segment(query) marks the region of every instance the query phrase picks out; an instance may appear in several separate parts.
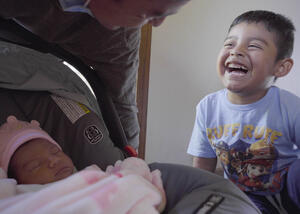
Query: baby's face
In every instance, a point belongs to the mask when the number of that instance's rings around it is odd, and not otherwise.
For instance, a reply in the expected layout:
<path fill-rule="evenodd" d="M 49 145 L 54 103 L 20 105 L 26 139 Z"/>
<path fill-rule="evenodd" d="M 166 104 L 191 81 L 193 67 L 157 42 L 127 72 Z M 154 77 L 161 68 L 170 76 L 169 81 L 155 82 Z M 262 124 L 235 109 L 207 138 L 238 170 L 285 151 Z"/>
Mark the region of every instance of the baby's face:
<path fill-rule="evenodd" d="M 74 166 L 70 158 L 64 153 L 55 145 L 49 142 L 45 139 L 34 139 L 18 148 L 14 154 L 10 162 L 10 168 L 19 184 L 44 184 L 54 182 L 60 180 L 69 176 L 73 173 Z"/>

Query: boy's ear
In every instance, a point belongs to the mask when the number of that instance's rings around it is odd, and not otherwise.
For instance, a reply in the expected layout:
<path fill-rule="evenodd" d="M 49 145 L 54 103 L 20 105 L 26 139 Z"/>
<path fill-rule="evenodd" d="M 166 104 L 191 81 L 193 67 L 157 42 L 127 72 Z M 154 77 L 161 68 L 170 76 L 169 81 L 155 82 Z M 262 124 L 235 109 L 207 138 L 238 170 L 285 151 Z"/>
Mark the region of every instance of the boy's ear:
<path fill-rule="evenodd" d="M 290 71 L 292 67 L 294 62 L 293 61 L 291 58 L 286 58 L 284 59 L 283 59 L 279 61 L 277 66 L 278 66 L 274 75 L 278 78 L 278 77 L 282 77 L 288 74 Z"/>

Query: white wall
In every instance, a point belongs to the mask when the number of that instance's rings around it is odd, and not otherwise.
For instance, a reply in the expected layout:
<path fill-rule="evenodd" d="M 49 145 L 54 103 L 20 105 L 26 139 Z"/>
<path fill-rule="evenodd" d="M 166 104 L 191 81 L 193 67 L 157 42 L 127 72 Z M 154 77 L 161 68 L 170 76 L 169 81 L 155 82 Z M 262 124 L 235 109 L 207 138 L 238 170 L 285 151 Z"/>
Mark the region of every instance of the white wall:
<path fill-rule="evenodd" d="M 150 67 L 150 80 L 147 129 L 146 158 L 147 163 L 156 161 L 160 162 L 179 163 L 189 165 L 191 164 L 191 158 L 186 154 L 186 150 L 194 123 L 195 107 L 201 98 L 207 94 L 222 88 L 216 72 L 216 60 L 218 52 L 221 47 L 229 26 L 234 18 L 247 10 L 258 9 L 272 10 L 283 14 L 291 18 L 295 25 L 296 29 L 300 30 L 300 0 L 254 0 L 250 1 L 232 0 L 191 0 L 191 2 L 187 5 L 177 14 L 168 18 L 162 26 L 153 29 L 151 62 Z M 296 31 L 296 39 L 293 57 L 296 62 L 292 71 L 288 76 L 278 81 L 278 85 L 295 93 L 300 97 L 300 33 Z"/>

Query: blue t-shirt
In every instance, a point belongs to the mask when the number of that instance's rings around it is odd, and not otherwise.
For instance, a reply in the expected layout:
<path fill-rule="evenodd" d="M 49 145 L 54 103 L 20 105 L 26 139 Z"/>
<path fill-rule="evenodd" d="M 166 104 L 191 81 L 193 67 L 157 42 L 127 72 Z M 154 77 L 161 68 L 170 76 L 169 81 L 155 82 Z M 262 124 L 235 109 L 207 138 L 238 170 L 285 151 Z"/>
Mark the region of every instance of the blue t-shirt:
<path fill-rule="evenodd" d="M 197 157 L 212 158 L 218 157 L 224 169 L 226 176 L 240 187 L 243 191 L 252 192 L 256 194 L 265 195 L 273 194 L 279 192 L 282 188 L 282 180 L 283 176 L 287 171 L 290 164 L 300 157 L 300 127 L 300 98 L 285 90 L 272 86 L 265 96 L 257 102 L 245 105 L 238 105 L 230 103 L 227 97 L 227 89 L 224 89 L 205 97 L 197 106 L 197 110 L 195 124 L 187 152 L 192 155 Z"/>

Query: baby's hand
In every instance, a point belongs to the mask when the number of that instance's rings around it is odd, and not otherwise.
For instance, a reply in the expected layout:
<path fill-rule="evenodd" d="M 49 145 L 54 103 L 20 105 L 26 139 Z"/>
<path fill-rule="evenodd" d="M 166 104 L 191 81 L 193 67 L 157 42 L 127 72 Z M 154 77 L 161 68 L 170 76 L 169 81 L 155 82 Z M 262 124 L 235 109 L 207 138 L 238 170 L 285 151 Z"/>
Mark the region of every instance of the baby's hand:
<path fill-rule="evenodd" d="M 114 166 L 111 165 L 107 166 L 106 170 L 105 172 L 109 174 L 113 174 L 119 172 L 121 169 L 121 165 L 122 161 L 120 160 L 116 161 L 116 162 Z"/>
<path fill-rule="evenodd" d="M 151 172 L 148 166 L 144 160 L 137 158 L 131 157 L 129 158 L 128 158 L 123 161 L 117 161 L 114 166 L 108 166 L 106 170 L 106 173 L 111 174 L 120 174 L 121 176 L 125 176 L 131 174 L 140 175 L 157 188 L 160 193 L 162 197 L 162 201 L 157 208 L 160 213 L 164 210 L 166 203 L 166 197 L 161 178 L 161 173 L 159 170 L 155 170 Z"/>
<path fill-rule="evenodd" d="M 108 166 L 106 170 L 106 173 L 111 174 L 121 173 L 124 176 L 130 174 L 140 175 L 146 179 L 151 182 L 152 178 L 152 176 L 149 168 L 145 161 L 144 161 L 141 159 L 133 157 L 131 157 L 121 161 L 117 161 L 114 166 Z"/>

